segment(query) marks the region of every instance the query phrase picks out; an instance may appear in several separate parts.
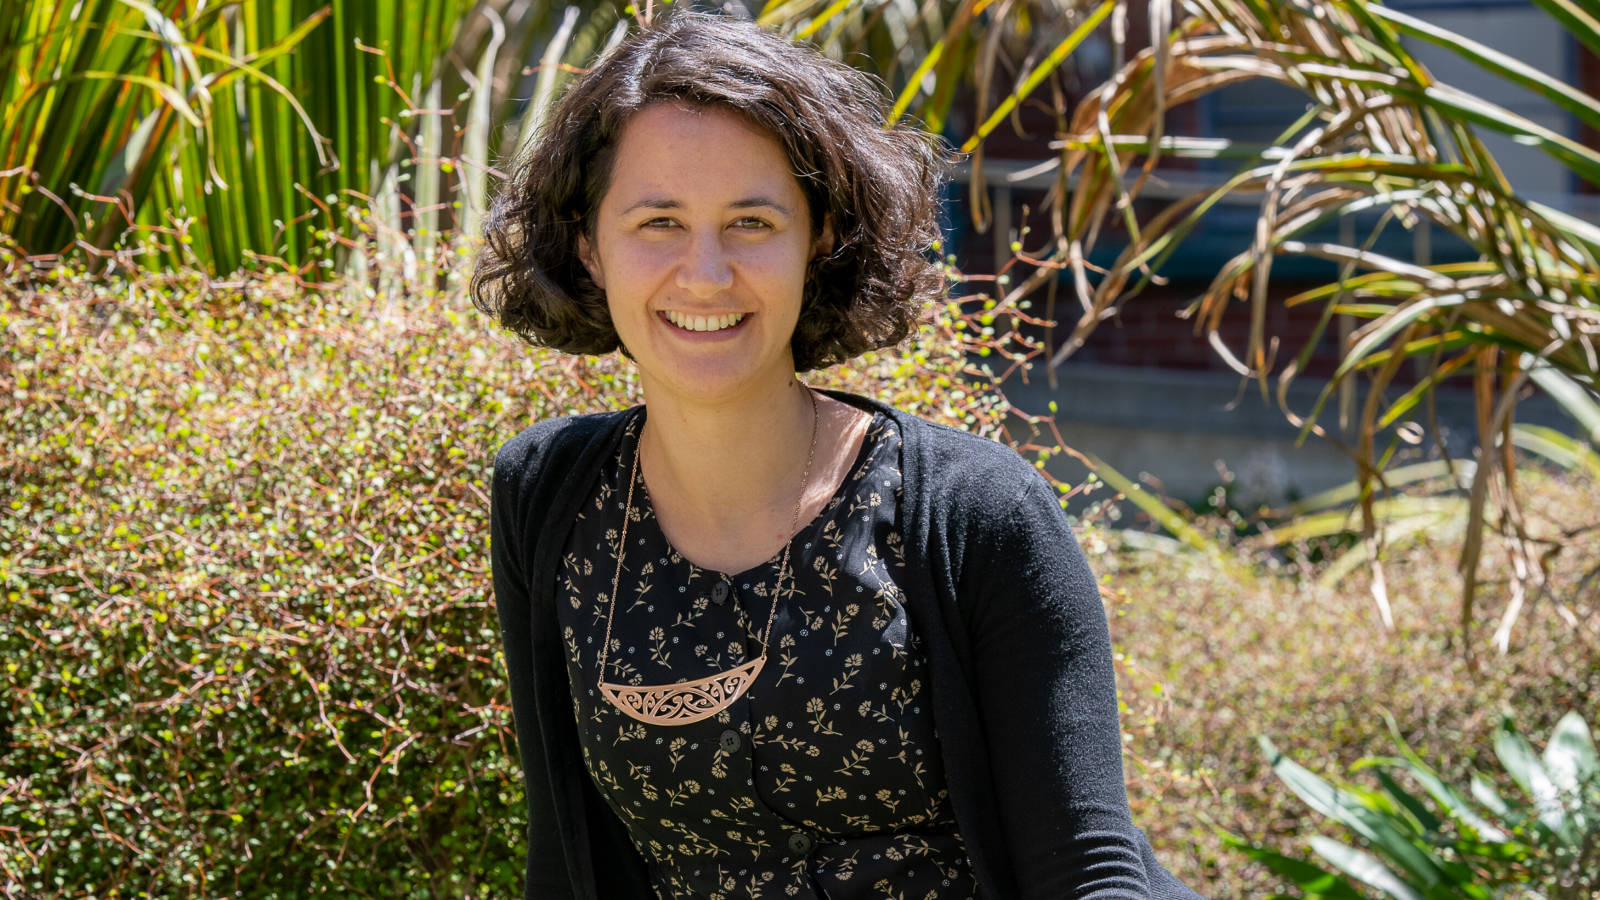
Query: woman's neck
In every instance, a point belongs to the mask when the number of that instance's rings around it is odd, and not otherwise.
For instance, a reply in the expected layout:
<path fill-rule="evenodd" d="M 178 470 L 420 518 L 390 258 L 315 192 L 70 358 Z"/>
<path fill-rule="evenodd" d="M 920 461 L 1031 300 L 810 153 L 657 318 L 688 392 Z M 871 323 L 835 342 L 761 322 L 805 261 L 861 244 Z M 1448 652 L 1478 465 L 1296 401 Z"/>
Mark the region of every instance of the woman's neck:
<path fill-rule="evenodd" d="M 816 394 L 816 451 L 811 454 L 814 413 L 809 390 L 792 377 L 735 397 L 706 403 L 645 382 L 648 416 L 640 447 L 640 468 L 658 522 L 671 545 L 696 565 L 733 574 L 766 560 L 788 540 L 792 527 L 810 520 L 837 488 L 861 444 L 870 415 Z M 809 454 L 810 473 L 797 524 L 794 515 Z"/>
<path fill-rule="evenodd" d="M 792 377 L 734 397 L 708 402 L 683 397 L 667 389 L 644 386 L 648 415 L 641 460 L 653 496 L 665 489 L 705 509 L 730 509 L 782 495 L 791 507 L 795 501 L 811 437 L 813 414 L 806 387 Z"/>

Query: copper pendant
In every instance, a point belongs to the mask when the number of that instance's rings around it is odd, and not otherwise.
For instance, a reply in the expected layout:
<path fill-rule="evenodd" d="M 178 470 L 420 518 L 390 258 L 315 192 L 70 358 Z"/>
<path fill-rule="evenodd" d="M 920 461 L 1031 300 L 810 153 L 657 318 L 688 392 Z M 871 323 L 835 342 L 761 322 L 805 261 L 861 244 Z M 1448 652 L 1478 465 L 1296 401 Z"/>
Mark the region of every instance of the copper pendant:
<path fill-rule="evenodd" d="M 765 663 L 777 606 L 782 593 L 782 577 L 788 569 L 791 546 L 786 542 L 774 582 L 772 603 L 762 641 L 761 655 L 753 661 L 716 675 L 690 682 L 670 685 L 636 687 L 606 683 L 603 679 L 609 654 L 617 594 L 621 588 L 620 576 L 627 543 L 628 524 L 632 517 L 634 488 L 639 481 L 639 450 L 636 446 L 617 552 L 617 566 L 611 585 L 606 628 L 599 661 L 600 678 L 597 684 L 605 698 L 624 714 L 644 723 L 662 725 L 685 725 L 701 721 L 723 711 L 742 695 L 759 675 Z M 820 424 L 820 413 L 814 394 L 807 388 L 813 411 L 811 442 L 789 531 L 792 543 L 809 480 Z M 794 574 L 790 572 L 790 588 L 794 586 Z"/>
<path fill-rule="evenodd" d="M 636 687 L 601 682 L 599 686 L 604 696 L 622 712 L 642 722 L 660 725 L 686 725 L 706 719 L 725 709 L 740 697 L 756 679 L 764 665 L 765 655 L 748 663 L 710 677 L 680 684 Z"/>

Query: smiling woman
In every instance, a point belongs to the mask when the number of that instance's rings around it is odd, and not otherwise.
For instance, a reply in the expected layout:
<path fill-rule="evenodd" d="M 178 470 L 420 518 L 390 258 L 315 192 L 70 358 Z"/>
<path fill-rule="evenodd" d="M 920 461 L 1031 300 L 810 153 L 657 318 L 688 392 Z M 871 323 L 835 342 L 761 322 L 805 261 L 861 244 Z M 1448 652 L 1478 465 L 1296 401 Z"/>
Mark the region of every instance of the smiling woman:
<path fill-rule="evenodd" d="M 485 224 L 486 249 L 473 276 L 473 291 L 481 307 L 533 343 L 577 353 L 602 354 L 623 348 L 607 311 L 605 293 L 578 258 L 577 237 L 592 232 L 613 180 L 628 177 L 640 154 L 619 165 L 623 134 L 635 116 L 664 100 L 684 113 L 714 109 L 735 116 L 743 127 L 739 147 L 776 143 L 790 181 L 780 189 L 799 205 L 781 211 L 814 237 L 829 225 L 833 239 L 824 253 L 812 255 L 805 275 L 803 312 L 792 337 L 796 371 L 811 371 L 905 339 L 922 304 L 939 296 L 944 284 L 928 248 L 937 238 L 938 145 L 929 135 L 907 128 L 883 129 L 883 93 L 858 73 L 781 40 L 749 41 L 754 28 L 723 19 L 707 24 L 705 33 L 690 35 L 692 16 L 676 16 L 624 45 L 571 87 L 551 116 L 541 139 L 526 146 Z M 735 154 L 713 144 L 710 156 L 674 155 L 663 161 L 692 167 L 702 183 L 718 183 Z M 628 205 L 646 201 L 683 202 L 683 197 L 636 195 Z M 678 133 L 677 154 L 685 153 L 687 133 Z M 754 72 L 783 77 L 755 79 Z M 729 197 L 731 203 L 760 197 Z"/>
<path fill-rule="evenodd" d="M 943 286 L 930 247 L 936 237 L 937 140 L 884 122 L 884 95 L 863 75 L 748 24 L 720 17 L 678 12 L 628 40 L 574 84 L 492 208 L 472 289 L 478 306 L 533 343 L 578 353 L 625 352 L 638 367 L 645 405 L 622 412 L 542 421 L 506 442 L 496 459 L 491 521 L 494 581 L 529 807 L 526 898 L 788 900 L 1194 897 L 1162 868 L 1128 814 L 1110 645 L 1097 586 L 1048 483 L 1012 450 L 849 394 L 811 391 L 796 375 L 900 342 Z"/>
<path fill-rule="evenodd" d="M 596 287 L 604 292 L 616 336 L 649 381 L 644 389 L 656 397 L 667 391 L 701 400 L 737 393 L 759 378 L 779 387 L 795 380 L 793 337 L 801 312 L 808 265 L 832 245 L 831 225 L 825 213 L 817 225 L 781 144 L 727 109 L 663 101 L 638 112 L 624 130 L 615 153 L 609 187 L 595 214 L 591 234 L 578 235 L 578 255 Z"/>

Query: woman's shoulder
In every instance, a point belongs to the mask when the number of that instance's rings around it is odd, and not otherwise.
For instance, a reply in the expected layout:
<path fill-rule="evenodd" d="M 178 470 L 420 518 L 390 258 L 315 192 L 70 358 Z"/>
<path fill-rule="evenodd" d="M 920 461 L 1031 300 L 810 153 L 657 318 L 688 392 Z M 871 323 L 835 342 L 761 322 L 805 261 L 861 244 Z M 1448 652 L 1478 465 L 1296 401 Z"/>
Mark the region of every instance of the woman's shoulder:
<path fill-rule="evenodd" d="M 1055 491 L 1040 472 L 1009 445 L 984 436 L 935 422 L 887 406 L 884 410 L 894 420 L 901 433 L 903 450 L 912 454 L 902 459 L 905 489 L 943 530 L 997 529 L 1019 516 L 1029 521 L 1028 527 L 1037 527 L 1039 517 L 1053 518 L 1061 515 Z"/>
<path fill-rule="evenodd" d="M 903 432 L 912 432 L 922 458 L 919 473 L 927 490 L 941 493 L 977 489 L 990 496 L 1010 493 L 1006 491 L 995 491 L 996 487 L 1023 487 L 1042 477 L 1033 465 L 1027 462 L 1014 448 L 997 440 L 902 412 L 897 418 Z"/>
<path fill-rule="evenodd" d="M 825 391 L 832 397 L 889 417 L 895 424 L 904 439 L 913 442 L 927 459 L 922 476 L 934 483 L 955 486 L 976 477 L 985 480 L 997 477 L 1012 479 L 1027 477 L 1040 478 L 1036 470 L 1013 448 L 996 440 L 933 421 L 865 396 L 843 392 Z"/>
<path fill-rule="evenodd" d="M 619 428 L 633 409 L 610 412 L 551 417 L 535 422 L 502 444 L 496 454 L 494 465 L 497 479 L 527 481 L 550 467 L 564 468 L 577 460 L 591 443 Z"/>

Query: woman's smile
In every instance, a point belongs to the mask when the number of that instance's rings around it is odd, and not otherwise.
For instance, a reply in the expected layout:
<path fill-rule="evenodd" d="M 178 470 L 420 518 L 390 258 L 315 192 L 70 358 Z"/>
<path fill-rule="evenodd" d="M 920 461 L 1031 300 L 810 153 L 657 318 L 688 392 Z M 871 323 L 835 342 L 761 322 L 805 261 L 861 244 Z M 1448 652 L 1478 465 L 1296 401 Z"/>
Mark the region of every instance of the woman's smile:
<path fill-rule="evenodd" d="M 749 313 L 696 313 L 668 310 L 660 313 L 660 317 L 664 319 L 677 331 L 698 335 L 714 334 L 723 337 L 731 336 L 748 317 Z"/>

